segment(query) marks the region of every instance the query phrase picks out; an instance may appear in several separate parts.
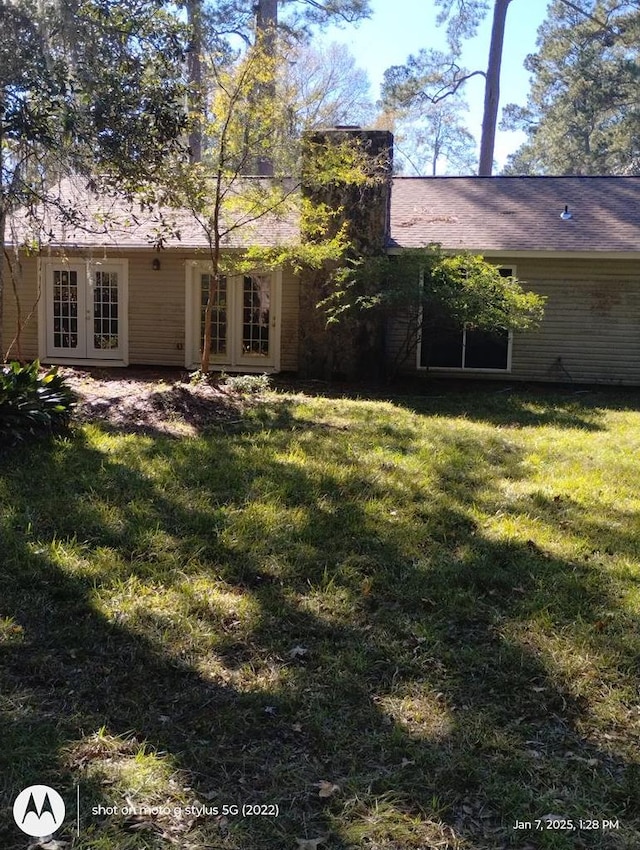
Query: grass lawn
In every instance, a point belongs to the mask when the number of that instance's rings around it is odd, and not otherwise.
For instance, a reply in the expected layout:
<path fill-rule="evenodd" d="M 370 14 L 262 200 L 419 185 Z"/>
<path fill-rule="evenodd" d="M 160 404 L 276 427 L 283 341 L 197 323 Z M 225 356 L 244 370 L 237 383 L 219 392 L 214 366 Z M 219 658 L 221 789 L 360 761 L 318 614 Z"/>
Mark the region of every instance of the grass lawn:
<path fill-rule="evenodd" d="M 13 800 L 22 787 L 42 783 L 56 787 L 67 803 L 68 821 L 57 836 L 79 850 L 161 848 L 248 850 L 367 850 L 631 848 L 640 847 L 640 397 L 637 393 L 501 390 L 489 386 L 463 394 L 430 385 L 429 396 L 371 400 L 325 398 L 286 392 L 267 394 L 242 417 L 186 440 L 86 424 L 69 439 L 12 451 L 0 459 L 0 847 L 11 850 L 28 846 L 10 816 Z"/>

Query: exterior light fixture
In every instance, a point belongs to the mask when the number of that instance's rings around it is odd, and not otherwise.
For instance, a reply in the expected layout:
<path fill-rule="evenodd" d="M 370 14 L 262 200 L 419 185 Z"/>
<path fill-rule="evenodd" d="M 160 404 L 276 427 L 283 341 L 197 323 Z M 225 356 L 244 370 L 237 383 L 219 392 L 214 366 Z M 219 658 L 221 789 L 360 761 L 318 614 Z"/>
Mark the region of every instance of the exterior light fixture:
<path fill-rule="evenodd" d="M 573 218 L 572 214 L 569 210 L 568 205 L 565 205 L 564 210 L 559 217 L 563 220 L 570 220 Z"/>
<path fill-rule="evenodd" d="M 159 271 L 161 267 L 161 264 L 159 259 L 158 258 L 154 258 L 152 262 L 152 267 L 154 271 Z"/>

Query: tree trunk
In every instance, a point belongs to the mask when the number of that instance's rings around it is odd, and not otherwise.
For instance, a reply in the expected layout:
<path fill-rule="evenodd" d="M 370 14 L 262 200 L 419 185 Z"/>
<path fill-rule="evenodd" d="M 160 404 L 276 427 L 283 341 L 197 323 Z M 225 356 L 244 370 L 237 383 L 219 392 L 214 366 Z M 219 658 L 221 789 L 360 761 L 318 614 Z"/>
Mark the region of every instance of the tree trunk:
<path fill-rule="evenodd" d="M 210 238 L 210 254 L 212 269 L 209 280 L 208 296 L 204 316 L 204 328 L 200 370 L 204 376 L 209 372 L 210 362 L 212 338 L 212 331 L 211 322 L 214 302 L 218 300 L 217 296 L 219 291 L 221 279 L 220 270 L 220 240 L 218 219 L 216 214 L 213 230 L 213 242 Z"/>
<path fill-rule="evenodd" d="M 275 55 L 276 47 L 278 20 L 278 11 L 277 0 L 259 0 L 256 10 L 256 42 L 260 44 L 266 56 L 271 57 Z M 266 154 L 258 157 L 256 164 L 257 174 L 261 176 L 273 176 L 274 172 L 273 158 Z M 261 84 L 256 94 L 256 98 L 275 100 L 277 87 L 274 79 Z"/>
<path fill-rule="evenodd" d="M 278 13 L 277 0 L 259 0 L 256 9 L 256 27 L 257 33 L 264 33 L 270 30 L 274 32 L 278 24 Z"/>
<path fill-rule="evenodd" d="M 201 118 L 204 107 L 204 94 L 202 86 L 202 61 L 203 39 L 202 14 L 202 0 L 187 0 L 187 16 L 190 29 L 190 41 L 188 52 L 187 64 L 189 88 L 189 109 L 192 125 L 189 137 L 190 158 L 192 162 L 200 162 L 202 158 L 202 122 Z"/>
<path fill-rule="evenodd" d="M 4 302 L 4 291 L 6 283 L 5 278 L 5 260 L 4 256 L 6 232 L 6 215 L 4 209 L 4 199 L 0 192 L 0 244 L 1 248 L 0 253 L 0 362 L 4 362 L 5 358 L 3 334 Z"/>
<path fill-rule="evenodd" d="M 479 166 L 479 176 L 492 176 L 497 119 L 500 91 L 500 76 L 507 9 L 511 0 L 495 0 L 493 16 L 491 39 L 485 87 L 485 94 Z"/>
<path fill-rule="evenodd" d="M 3 338 L 4 294 L 5 276 L 4 271 L 5 267 L 4 256 L 6 233 L 6 218 L 4 174 L 3 147 L 4 125 L 4 107 L 3 100 L 0 98 L 0 361 L 4 360 Z"/>

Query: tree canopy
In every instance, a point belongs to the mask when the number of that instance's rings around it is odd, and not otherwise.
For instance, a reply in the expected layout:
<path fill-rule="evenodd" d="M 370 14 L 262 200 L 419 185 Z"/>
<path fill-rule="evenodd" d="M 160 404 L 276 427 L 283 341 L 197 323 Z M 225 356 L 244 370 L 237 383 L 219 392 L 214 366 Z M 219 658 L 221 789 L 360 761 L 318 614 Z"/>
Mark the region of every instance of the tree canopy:
<path fill-rule="evenodd" d="M 457 80 L 461 80 L 465 72 L 441 51 L 424 49 L 414 56 L 410 56 L 405 66 L 393 66 L 385 71 L 381 91 L 382 119 L 393 127 L 396 138 L 396 169 L 404 171 L 412 171 L 419 175 L 443 173 L 454 174 L 472 174 L 476 167 L 476 141 L 465 125 L 465 113 L 468 107 L 463 93 L 455 97 L 438 96 L 438 91 L 449 92 L 456 87 Z"/>
<path fill-rule="evenodd" d="M 511 105 L 505 112 L 504 129 L 525 129 L 532 137 L 529 144 L 512 159 L 507 173 L 528 173 L 543 169 L 536 162 L 542 163 L 554 173 L 632 173 L 637 156 L 637 90 L 638 3 L 631 0 L 555 0 L 550 4 L 547 20 L 541 29 L 540 52 L 527 61 L 535 79 L 531 98 L 525 109 Z M 440 12 L 436 22 L 446 26 L 449 50 L 445 53 L 425 49 L 407 59 L 406 65 L 390 68 L 385 76 L 385 98 L 394 100 L 396 106 L 421 103 L 424 110 L 446 98 L 458 98 L 468 79 L 480 75 L 486 80 L 478 174 L 491 175 L 499 104 L 502 51 L 505 34 L 508 30 L 507 15 L 512 0 L 435 0 Z M 491 34 L 486 69 L 465 70 L 460 61 L 463 40 L 476 36 L 480 24 L 491 8 Z M 553 139 L 563 140 L 568 132 L 578 138 L 568 144 L 569 156 L 559 157 L 556 166 L 548 155 L 554 145 Z M 583 166 L 576 165 L 576 158 L 582 158 Z M 532 144 L 535 135 L 541 144 Z"/>
<path fill-rule="evenodd" d="M 43 205 L 51 205 L 48 190 L 60 177 L 71 173 L 133 192 L 152 179 L 167 155 L 181 146 L 186 120 L 184 105 L 185 27 L 178 17 L 153 0 L 54 0 L 46 5 L 28 0 L 1 1 L 0 6 L 0 243 L 4 252 L 6 224 L 11 213 L 18 207 L 35 221 L 41 220 Z M 59 214 L 67 218 L 77 216 L 79 211 L 61 207 L 55 202 Z M 0 262 L 0 297 L 3 289 L 4 264 Z"/>
<path fill-rule="evenodd" d="M 114 173 L 121 179 L 148 175 L 178 138 L 184 127 L 183 92 L 184 26 L 152 0 L 122 3 L 118 0 L 82 0 L 50 4 L 45 10 L 25 0 L 12 3 L 0 3 L 0 139 L 3 157 L 2 186 L 4 200 L 8 188 L 39 172 L 26 167 L 47 158 L 56 161 L 55 175 L 66 165 L 78 171 L 92 168 L 104 174 Z"/>
<path fill-rule="evenodd" d="M 509 129 L 523 129 L 528 135 L 527 142 L 508 160 L 505 174 L 640 174 L 640 10 L 637 3 L 604 0 L 577 8 L 557 0 L 550 6 L 548 16 L 539 31 L 537 53 L 527 58 L 526 66 L 533 76 L 531 90 L 525 108 L 511 103 L 505 108 L 503 126 Z"/>

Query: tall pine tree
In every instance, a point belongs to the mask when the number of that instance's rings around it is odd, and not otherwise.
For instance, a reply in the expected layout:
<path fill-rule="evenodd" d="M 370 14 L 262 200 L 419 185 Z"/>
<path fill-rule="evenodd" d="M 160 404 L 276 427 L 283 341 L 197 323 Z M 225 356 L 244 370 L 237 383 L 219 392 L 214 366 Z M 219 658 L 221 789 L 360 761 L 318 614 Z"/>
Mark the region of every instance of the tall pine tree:
<path fill-rule="evenodd" d="M 587 13 L 557 0 L 550 7 L 548 17 L 539 30 L 537 54 L 527 57 L 526 66 L 532 73 L 532 88 L 525 108 L 511 104 L 505 108 L 503 126 L 507 129 L 524 129 L 529 138 L 507 163 L 504 174 L 640 174 L 640 9 L 636 1 L 602 0 L 582 7 Z"/>

